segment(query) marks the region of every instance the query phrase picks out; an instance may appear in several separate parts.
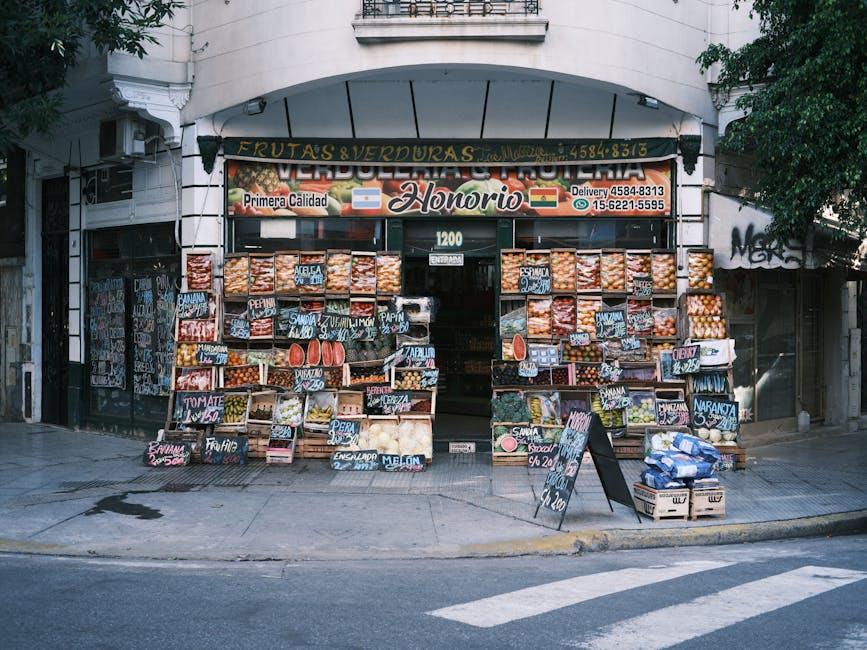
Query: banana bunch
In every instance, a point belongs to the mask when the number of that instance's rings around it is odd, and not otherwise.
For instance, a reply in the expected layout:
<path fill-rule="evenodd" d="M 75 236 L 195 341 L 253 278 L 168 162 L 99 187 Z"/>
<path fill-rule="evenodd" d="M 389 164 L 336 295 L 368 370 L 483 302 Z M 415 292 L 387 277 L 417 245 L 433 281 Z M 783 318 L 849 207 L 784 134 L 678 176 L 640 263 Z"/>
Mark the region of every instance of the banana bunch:
<path fill-rule="evenodd" d="M 529 402 L 531 418 L 531 422 L 538 423 L 542 422 L 542 406 L 541 399 L 537 397 L 532 397 Z"/>
<path fill-rule="evenodd" d="M 624 426 L 623 414 L 623 410 L 607 411 L 602 409 L 602 405 L 600 397 L 596 393 L 591 400 L 591 411 L 599 416 L 602 423 L 605 428 L 619 428 Z"/>
<path fill-rule="evenodd" d="M 329 422 L 332 418 L 333 412 L 331 406 L 318 406 L 314 405 L 309 408 L 306 419 L 310 422 L 322 423 Z"/>

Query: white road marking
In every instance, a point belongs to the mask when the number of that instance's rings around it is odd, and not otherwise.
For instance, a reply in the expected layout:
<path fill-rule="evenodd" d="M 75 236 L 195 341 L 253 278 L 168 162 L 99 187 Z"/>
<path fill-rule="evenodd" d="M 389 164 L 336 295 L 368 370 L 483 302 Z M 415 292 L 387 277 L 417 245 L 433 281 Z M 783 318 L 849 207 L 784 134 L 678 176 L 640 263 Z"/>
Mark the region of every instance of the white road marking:
<path fill-rule="evenodd" d="M 587 641 L 576 643 L 577 647 L 596 650 L 613 649 L 619 650 L 665 648 L 697 638 L 751 618 L 789 606 L 811 597 L 865 579 L 867 573 L 827 567 L 806 566 L 801 568 L 744 584 L 694 599 L 688 602 L 659 609 L 643 615 L 609 625 Z"/>
<path fill-rule="evenodd" d="M 576 577 L 518 590 L 495 596 L 426 612 L 430 615 L 449 619 L 477 627 L 487 628 L 534 616 L 597 598 L 700 572 L 731 566 L 732 562 L 696 561 L 679 563 L 659 568 L 630 568 Z"/>

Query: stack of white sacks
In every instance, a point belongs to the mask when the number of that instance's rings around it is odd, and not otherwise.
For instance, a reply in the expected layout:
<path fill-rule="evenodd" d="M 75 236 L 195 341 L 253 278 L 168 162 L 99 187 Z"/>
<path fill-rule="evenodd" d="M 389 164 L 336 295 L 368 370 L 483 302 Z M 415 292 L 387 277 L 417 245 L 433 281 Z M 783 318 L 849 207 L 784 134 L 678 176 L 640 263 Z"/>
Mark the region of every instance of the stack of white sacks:
<path fill-rule="evenodd" d="M 673 437 L 667 436 L 665 438 L 654 436 L 651 449 L 644 459 L 648 467 L 642 471 L 641 479 L 644 484 L 655 489 L 698 488 L 713 488 L 719 486 L 719 482 L 714 473 L 714 465 L 720 458 L 720 453 L 712 444 L 687 433 L 677 432 Z"/>

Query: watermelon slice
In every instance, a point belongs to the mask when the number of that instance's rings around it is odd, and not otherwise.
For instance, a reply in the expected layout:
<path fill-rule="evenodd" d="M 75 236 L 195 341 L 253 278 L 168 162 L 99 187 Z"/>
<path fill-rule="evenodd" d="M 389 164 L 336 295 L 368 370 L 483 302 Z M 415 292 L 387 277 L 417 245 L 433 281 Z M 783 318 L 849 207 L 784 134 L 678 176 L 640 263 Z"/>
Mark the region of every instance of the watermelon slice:
<path fill-rule="evenodd" d="M 321 360 L 321 346 L 318 339 L 311 339 L 308 344 L 307 353 L 307 365 L 312 366 L 318 366 Z"/>
<path fill-rule="evenodd" d="M 514 437 L 510 435 L 506 435 L 500 439 L 500 446 L 504 452 L 509 453 L 515 452 L 519 448 L 518 440 Z"/>
<path fill-rule="evenodd" d="M 294 343 L 290 346 L 289 353 L 289 363 L 291 367 L 296 368 L 304 366 L 305 355 L 304 350 L 301 345 Z"/>
<path fill-rule="evenodd" d="M 526 359 L 527 349 L 526 343 L 524 339 L 521 335 L 517 334 L 513 337 L 512 343 L 513 355 L 516 361 L 522 361 Z"/>
<path fill-rule="evenodd" d="M 329 367 L 333 365 L 333 357 L 334 357 L 331 343 L 327 341 L 323 341 L 321 345 L 321 350 L 322 362 L 323 366 Z"/>
<path fill-rule="evenodd" d="M 344 363 L 346 358 L 346 354 L 344 346 L 341 342 L 332 342 L 333 364 L 335 366 L 342 366 Z"/>

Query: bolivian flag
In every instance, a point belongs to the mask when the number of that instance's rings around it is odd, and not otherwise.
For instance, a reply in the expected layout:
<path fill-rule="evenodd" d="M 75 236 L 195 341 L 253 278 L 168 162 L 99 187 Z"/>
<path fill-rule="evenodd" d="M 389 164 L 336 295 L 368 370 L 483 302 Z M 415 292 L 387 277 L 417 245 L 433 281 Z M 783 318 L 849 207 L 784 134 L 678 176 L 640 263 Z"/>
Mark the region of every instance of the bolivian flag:
<path fill-rule="evenodd" d="M 533 187 L 529 189 L 529 203 L 531 208 L 556 208 L 558 205 L 558 189 L 555 187 Z"/>

